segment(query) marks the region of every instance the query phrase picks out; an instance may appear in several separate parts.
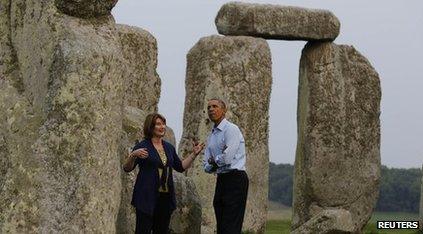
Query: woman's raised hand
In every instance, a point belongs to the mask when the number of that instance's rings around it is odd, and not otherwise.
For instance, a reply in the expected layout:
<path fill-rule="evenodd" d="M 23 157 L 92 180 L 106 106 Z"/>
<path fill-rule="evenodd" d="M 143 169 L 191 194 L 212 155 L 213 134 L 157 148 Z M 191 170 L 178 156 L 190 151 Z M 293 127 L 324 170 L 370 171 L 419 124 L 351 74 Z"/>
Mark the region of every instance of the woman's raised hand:
<path fill-rule="evenodd" d="M 131 154 L 133 157 L 137 157 L 143 159 L 147 158 L 149 156 L 148 153 L 147 148 L 141 148 L 139 149 L 138 149 L 132 152 Z"/>
<path fill-rule="evenodd" d="M 193 147 L 192 151 L 196 156 L 204 149 L 205 145 L 204 143 L 200 143 L 196 141 L 193 141 Z"/>

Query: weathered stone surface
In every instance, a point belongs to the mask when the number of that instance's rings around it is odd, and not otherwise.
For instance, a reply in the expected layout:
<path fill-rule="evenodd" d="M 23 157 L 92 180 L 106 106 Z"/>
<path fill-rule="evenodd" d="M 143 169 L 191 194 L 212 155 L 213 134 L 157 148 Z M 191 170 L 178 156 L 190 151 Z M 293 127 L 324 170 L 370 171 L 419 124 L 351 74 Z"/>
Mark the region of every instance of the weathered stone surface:
<path fill-rule="evenodd" d="M 25 97 L 19 94 L 16 88 L 11 85 L 5 78 L 0 76 L 0 115 L 0 159 L 1 165 L 0 184 L 1 188 L 0 193 L 0 233 L 36 233 L 39 231 L 40 221 L 39 217 L 41 213 L 39 206 L 39 202 L 41 198 L 40 189 L 41 184 L 40 177 L 40 162 L 33 153 L 33 150 L 30 143 L 34 143 L 39 136 L 37 130 L 41 123 L 41 118 L 35 114 L 31 105 Z"/>
<path fill-rule="evenodd" d="M 175 191 L 177 206 L 176 210 L 173 212 L 171 220 L 170 227 L 171 233 L 178 234 L 196 234 L 201 233 L 201 213 L 202 215 L 201 206 L 201 201 L 195 185 L 192 179 L 180 173 L 176 172 L 173 175 L 175 187 Z"/>
<path fill-rule="evenodd" d="M 175 135 L 173 129 L 167 126 L 166 127 L 166 132 L 164 138 L 164 140 L 172 144 L 175 148 L 175 149 L 177 148 L 176 145 L 176 140 Z"/>
<path fill-rule="evenodd" d="M 261 233 L 264 232 L 267 207 L 268 169 L 268 111 L 272 79 L 271 74 L 271 57 L 269 47 L 265 40 L 249 37 L 232 37 L 210 36 L 201 39 L 189 52 L 187 58 L 186 93 L 183 127 L 184 130 L 179 149 L 180 155 L 187 155 L 191 149 L 193 139 L 205 142 L 213 124 L 208 119 L 206 111 L 208 99 L 215 97 L 220 97 L 227 101 L 228 110 L 227 118 L 239 126 L 244 135 L 246 143 L 247 159 L 247 170 L 250 180 L 250 184 L 246 212 L 243 229 Z M 215 176 L 207 174 L 203 171 L 202 164 L 203 157 L 201 154 L 188 174 L 194 181 L 202 203 L 202 233 L 211 233 L 215 227 L 215 218 L 212 205 L 215 183 Z"/>
<path fill-rule="evenodd" d="M 58 9 L 64 13 L 73 16 L 84 18 L 88 18 L 101 16 L 106 15 L 110 15 L 112 9 L 119 0 L 55 0 L 55 4 Z"/>
<path fill-rule="evenodd" d="M 195 185 L 191 178 L 188 177 L 183 174 L 174 171 L 173 176 L 175 188 L 175 193 L 177 206 L 175 210 L 172 215 L 170 225 L 170 233 L 175 234 L 196 234 L 201 233 L 201 201 L 196 189 Z M 174 133 L 171 127 L 166 126 L 166 133 L 164 139 L 165 140 L 175 146 L 176 140 Z"/>
<path fill-rule="evenodd" d="M 0 233 L 92 233 L 101 232 L 112 233 L 125 224 L 119 224 L 118 214 L 134 214 L 130 205 L 122 206 L 121 201 L 128 200 L 125 190 L 132 189 L 133 184 L 127 185 L 121 172 L 121 159 L 127 155 L 127 148 L 132 145 L 136 135 L 134 128 L 130 127 L 128 113 L 131 108 L 137 108 L 146 113 L 157 110 L 160 82 L 155 70 L 157 62 L 157 51 L 154 39 L 144 31 L 129 27 L 116 26 L 112 17 L 87 20 L 68 16 L 58 12 L 54 0 L 40 1 L 0 0 L 0 62 L 0 104 L 1 108 L 0 117 L 0 165 L 6 165 L 1 171 Z M 152 95 L 147 97 L 131 93 L 134 86 L 144 95 Z M 143 105 L 129 98 L 143 97 Z"/>
<path fill-rule="evenodd" d="M 219 11 L 215 20 L 218 32 L 225 35 L 240 35 L 260 37 L 267 39 L 298 40 L 333 40 L 339 35 L 340 27 L 340 23 L 336 16 L 330 12 L 326 10 L 311 9 L 296 7 L 265 4 L 257 4 L 237 2 L 231 2 L 223 5 Z"/>
<path fill-rule="evenodd" d="M 157 112 L 157 106 L 160 94 L 160 89 L 161 83 L 156 71 L 157 63 L 157 43 L 154 37 L 146 31 L 138 28 L 124 25 L 117 25 L 116 28 L 121 44 L 124 59 L 129 66 L 126 67 L 124 73 L 125 79 L 123 100 L 124 106 L 123 130 L 119 146 L 119 155 L 121 155 L 121 163 L 123 163 L 128 154 L 128 149 L 134 146 L 135 142 L 144 138 L 142 131 L 145 118 L 148 113 Z M 121 200 L 116 229 L 116 233 L 132 233 L 135 229 L 135 213 L 131 203 L 133 188 L 138 170 L 137 168 L 133 172 L 121 174 L 122 182 Z"/>
<path fill-rule="evenodd" d="M 129 138 L 132 140 L 138 140 L 143 138 L 142 132 L 143 130 L 143 125 L 145 118 L 147 115 L 144 111 L 136 107 L 130 106 L 125 106 L 124 109 L 124 114 L 122 123 L 124 131 L 127 133 L 133 134 Z"/>
<path fill-rule="evenodd" d="M 147 114 L 153 112 L 157 112 L 157 107 L 160 95 L 161 81 L 156 71 L 157 65 L 157 43 L 155 38 L 147 31 L 134 27 L 123 25 L 116 25 L 122 46 L 123 54 L 125 61 L 129 63 L 130 66 L 126 67 L 125 76 L 129 78 L 126 80 L 124 101 L 126 106 L 131 106 L 136 107 L 142 110 Z M 143 118 L 139 124 L 142 126 L 144 122 Z"/>
<path fill-rule="evenodd" d="M 290 234 L 318 233 L 320 234 L 339 233 L 352 233 L 354 230 L 354 226 L 352 220 L 351 213 L 344 209 L 337 209 L 333 210 L 324 210 L 317 214 L 304 224 Z"/>
<path fill-rule="evenodd" d="M 157 111 L 158 98 L 160 95 L 160 80 L 156 72 L 157 62 L 157 43 L 154 37 L 146 31 L 133 27 L 122 25 L 116 25 L 122 45 L 123 55 L 131 65 L 124 73 L 130 79 L 126 79 L 124 100 L 125 110 L 123 125 L 124 132 L 121 141 L 120 148 L 121 162 L 123 163 L 128 153 L 128 147 L 134 146 L 135 142 L 143 138 L 142 129 L 145 118 L 147 114 Z M 135 228 L 135 214 L 132 206 L 130 203 L 132 196 L 133 187 L 138 171 L 138 168 L 132 172 L 122 174 L 122 197 L 116 229 L 117 233 L 132 233 Z"/>
<path fill-rule="evenodd" d="M 307 43 L 303 50 L 300 65 L 298 117 L 298 140 L 295 167 L 293 214 L 292 226 L 293 230 L 298 230 L 310 220 L 319 215 L 322 210 L 333 209 L 344 209 L 350 212 L 355 232 L 361 231 L 370 217 L 378 196 L 378 188 L 380 176 L 380 123 L 379 119 L 381 94 L 380 83 L 378 75 L 366 58 L 350 46 L 336 45 L 332 43 L 316 43 Z"/>

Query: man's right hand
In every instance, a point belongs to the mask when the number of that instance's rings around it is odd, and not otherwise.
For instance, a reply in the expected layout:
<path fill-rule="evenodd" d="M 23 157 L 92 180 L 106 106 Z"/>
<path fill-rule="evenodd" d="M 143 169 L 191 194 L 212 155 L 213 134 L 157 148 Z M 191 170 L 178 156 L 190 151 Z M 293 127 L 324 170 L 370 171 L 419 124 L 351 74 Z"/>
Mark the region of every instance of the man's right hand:
<path fill-rule="evenodd" d="M 148 153 L 147 148 L 142 148 L 138 149 L 132 152 L 131 155 L 131 156 L 135 158 L 136 157 L 143 159 L 147 158 L 149 156 Z"/>
<path fill-rule="evenodd" d="M 212 170 L 212 172 L 217 170 L 218 166 L 212 157 L 211 156 L 208 160 L 208 165 L 209 163 L 212 167 L 211 172 Z"/>

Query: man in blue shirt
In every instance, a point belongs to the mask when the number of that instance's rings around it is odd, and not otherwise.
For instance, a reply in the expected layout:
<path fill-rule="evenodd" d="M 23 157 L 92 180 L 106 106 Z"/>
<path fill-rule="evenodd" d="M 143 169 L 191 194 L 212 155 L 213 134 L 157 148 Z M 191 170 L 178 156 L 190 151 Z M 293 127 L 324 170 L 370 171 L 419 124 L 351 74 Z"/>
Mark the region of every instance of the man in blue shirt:
<path fill-rule="evenodd" d="M 215 124 L 212 131 L 209 135 L 207 141 L 207 146 L 205 151 L 204 168 L 207 173 L 217 173 L 217 179 L 215 193 L 213 203 L 217 224 L 217 234 L 234 234 L 241 233 L 244 216 L 249 184 L 248 177 L 245 171 L 246 156 L 245 149 L 245 143 L 244 138 L 238 126 L 225 119 L 226 109 L 226 104 L 220 99 L 210 99 L 207 107 L 209 119 Z"/>

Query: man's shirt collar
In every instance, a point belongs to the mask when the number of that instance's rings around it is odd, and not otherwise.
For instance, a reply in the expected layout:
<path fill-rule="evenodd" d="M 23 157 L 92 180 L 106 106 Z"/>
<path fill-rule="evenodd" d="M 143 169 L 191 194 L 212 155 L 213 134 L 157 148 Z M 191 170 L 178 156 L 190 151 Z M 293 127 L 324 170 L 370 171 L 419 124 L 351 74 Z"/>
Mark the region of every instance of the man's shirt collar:
<path fill-rule="evenodd" d="M 228 123 L 228 122 L 225 117 L 219 124 L 217 127 L 213 127 L 213 131 L 212 129 L 213 133 L 216 129 L 217 130 L 223 131 L 226 127 Z"/>

